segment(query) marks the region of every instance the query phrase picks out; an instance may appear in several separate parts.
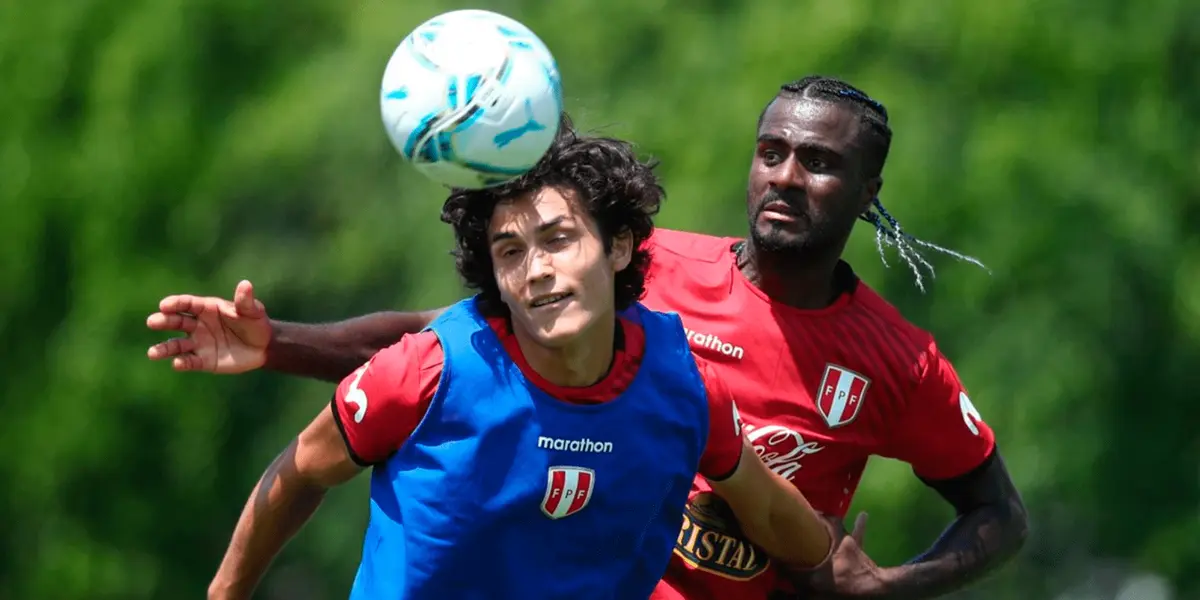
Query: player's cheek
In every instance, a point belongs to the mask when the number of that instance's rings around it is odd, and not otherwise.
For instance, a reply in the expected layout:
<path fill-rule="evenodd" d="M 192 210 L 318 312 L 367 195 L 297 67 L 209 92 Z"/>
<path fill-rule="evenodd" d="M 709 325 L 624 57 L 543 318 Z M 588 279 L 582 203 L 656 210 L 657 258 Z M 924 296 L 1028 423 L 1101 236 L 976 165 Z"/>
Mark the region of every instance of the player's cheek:
<path fill-rule="evenodd" d="M 501 299 L 509 308 L 515 311 L 521 305 L 520 300 L 527 271 L 523 262 L 519 264 L 496 263 L 494 267 L 494 275 Z"/>

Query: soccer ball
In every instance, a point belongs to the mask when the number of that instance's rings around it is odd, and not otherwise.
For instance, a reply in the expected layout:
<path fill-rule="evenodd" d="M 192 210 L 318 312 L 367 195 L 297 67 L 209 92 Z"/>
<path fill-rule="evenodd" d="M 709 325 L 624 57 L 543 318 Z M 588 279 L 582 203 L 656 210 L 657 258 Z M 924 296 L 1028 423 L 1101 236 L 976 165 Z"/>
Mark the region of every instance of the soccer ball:
<path fill-rule="evenodd" d="M 508 17 L 484 10 L 458 10 L 436 16 L 417 27 L 399 44 L 386 66 L 381 85 L 381 112 L 387 135 L 400 154 L 431 180 L 453 188 L 480 189 L 510 181 L 532 168 L 549 148 L 557 132 L 562 111 L 561 79 L 553 56 L 543 42 L 526 26 Z"/>

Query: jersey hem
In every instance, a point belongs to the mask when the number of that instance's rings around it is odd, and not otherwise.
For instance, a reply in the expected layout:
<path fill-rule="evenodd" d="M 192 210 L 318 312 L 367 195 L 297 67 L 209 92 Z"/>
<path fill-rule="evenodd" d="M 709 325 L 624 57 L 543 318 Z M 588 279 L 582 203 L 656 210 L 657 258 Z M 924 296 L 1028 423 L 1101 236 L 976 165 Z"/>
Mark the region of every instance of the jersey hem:
<path fill-rule="evenodd" d="M 351 444 L 345 427 L 337 407 L 337 394 L 336 391 L 330 403 L 330 409 L 336 426 L 346 447 L 349 456 L 354 463 L 362 467 L 370 467 L 376 464 L 364 460 L 356 453 Z"/>

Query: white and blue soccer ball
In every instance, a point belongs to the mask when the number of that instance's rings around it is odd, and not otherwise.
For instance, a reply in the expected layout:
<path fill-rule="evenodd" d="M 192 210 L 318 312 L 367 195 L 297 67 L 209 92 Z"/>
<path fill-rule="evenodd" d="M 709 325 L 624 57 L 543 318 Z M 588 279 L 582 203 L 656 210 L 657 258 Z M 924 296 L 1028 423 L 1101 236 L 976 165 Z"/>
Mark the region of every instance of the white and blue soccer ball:
<path fill-rule="evenodd" d="M 445 186 L 478 189 L 507 182 L 530 170 L 549 148 L 557 132 L 563 107 L 561 79 L 551 52 L 529 28 L 509 17 L 483 10 L 458 10 L 436 16 L 417 27 L 400 43 L 387 64 L 381 87 L 381 113 L 387 134 L 395 148 L 425 176 Z"/>

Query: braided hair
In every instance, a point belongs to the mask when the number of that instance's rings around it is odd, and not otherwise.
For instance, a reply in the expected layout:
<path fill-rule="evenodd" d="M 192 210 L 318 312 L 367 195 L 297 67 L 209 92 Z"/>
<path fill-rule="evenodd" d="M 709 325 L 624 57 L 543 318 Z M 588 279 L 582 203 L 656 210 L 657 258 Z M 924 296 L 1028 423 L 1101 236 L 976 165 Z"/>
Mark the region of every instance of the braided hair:
<path fill-rule="evenodd" d="M 892 132 L 888 124 L 888 113 L 884 106 L 847 82 L 835 78 L 813 75 L 781 86 L 778 97 L 817 99 L 837 103 L 855 110 L 864 126 L 861 143 L 864 153 L 864 176 L 877 178 L 882 172 L 890 147 Z M 923 271 L 932 278 L 936 276 L 935 269 L 922 253 L 920 249 L 929 249 L 975 265 L 990 272 L 984 264 L 975 258 L 918 238 L 904 231 L 898 221 L 883 205 L 877 196 L 868 209 L 858 218 L 873 225 L 876 231 L 876 244 L 883 265 L 889 267 L 884 248 L 888 246 L 894 247 L 913 273 L 918 290 L 925 291 Z M 758 120 L 761 127 L 763 115 Z"/>

